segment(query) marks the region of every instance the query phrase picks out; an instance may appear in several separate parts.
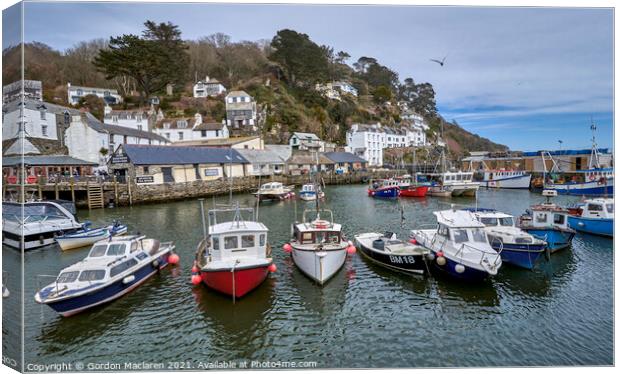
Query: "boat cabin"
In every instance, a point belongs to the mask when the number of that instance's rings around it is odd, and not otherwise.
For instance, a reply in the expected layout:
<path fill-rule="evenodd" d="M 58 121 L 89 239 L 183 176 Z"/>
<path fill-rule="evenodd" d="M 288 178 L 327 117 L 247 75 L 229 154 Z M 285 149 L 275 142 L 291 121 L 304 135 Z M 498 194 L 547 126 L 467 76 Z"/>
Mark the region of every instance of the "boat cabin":
<path fill-rule="evenodd" d="M 597 199 L 589 199 L 585 200 L 582 210 L 581 217 L 588 218 L 596 218 L 613 219 L 614 213 L 614 202 L 612 198 L 599 198 Z"/>
<path fill-rule="evenodd" d="M 476 219 L 476 217 L 469 211 L 450 210 L 434 212 L 437 219 L 438 225 L 437 230 L 438 238 L 452 242 L 456 244 L 470 244 L 481 243 L 488 244 L 487 236 L 484 230 L 484 225 Z"/>
<path fill-rule="evenodd" d="M 260 188 L 259 192 L 264 193 L 276 192 L 280 192 L 283 188 L 283 184 L 279 182 L 270 182 L 272 183 L 267 183 L 262 185 Z"/>
<path fill-rule="evenodd" d="M 301 192 L 316 192 L 315 185 L 313 184 L 304 184 L 301 189 Z M 320 187 L 319 190 L 320 192 Z"/>
<path fill-rule="evenodd" d="M 262 258 L 266 257 L 267 249 L 267 237 L 268 229 L 263 223 L 252 221 L 231 221 L 213 225 L 209 227 L 209 254 L 213 261 L 224 260 L 241 257 Z"/>
<path fill-rule="evenodd" d="M 323 210 L 316 215 L 315 219 L 308 219 L 308 214 L 316 211 L 312 210 L 313 211 L 304 211 L 303 216 L 303 222 L 293 225 L 293 238 L 300 244 L 338 244 L 342 241 L 341 225 L 333 222 L 333 214 L 327 210 Z M 321 218 L 321 212 L 324 216 L 329 215 L 329 219 L 325 219 Z"/>
<path fill-rule="evenodd" d="M 492 181 L 493 180 L 500 180 L 514 178 L 528 175 L 527 171 L 513 170 L 486 170 L 484 173 L 484 180 Z"/>
<path fill-rule="evenodd" d="M 447 172 L 443 173 L 442 180 L 443 184 L 445 185 L 464 182 L 472 182 L 473 180 L 473 172 L 463 172 L 459 171 L 457 172 Z"/>
<path fill-rule="evenodd" d="M 372 190 L 374 190 L 382 188 L 399 187 L 400 183 L 398 180 L 392 179 L 372 179 L 374 180 L 370 180 L 369 184 Z"/>

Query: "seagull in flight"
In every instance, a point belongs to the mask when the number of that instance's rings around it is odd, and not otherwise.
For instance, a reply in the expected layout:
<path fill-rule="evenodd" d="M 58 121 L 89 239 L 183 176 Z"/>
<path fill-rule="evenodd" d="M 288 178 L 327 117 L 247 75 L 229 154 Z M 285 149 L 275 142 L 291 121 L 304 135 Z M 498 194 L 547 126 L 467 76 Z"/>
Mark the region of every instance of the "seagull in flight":
<path fill-rule="evenodd" d="M 442 60 L 432 59 L 429 60 L 437 63 L 443 67 L 444 65 L 444 63 L 447 57 L 447 54 Z"/>

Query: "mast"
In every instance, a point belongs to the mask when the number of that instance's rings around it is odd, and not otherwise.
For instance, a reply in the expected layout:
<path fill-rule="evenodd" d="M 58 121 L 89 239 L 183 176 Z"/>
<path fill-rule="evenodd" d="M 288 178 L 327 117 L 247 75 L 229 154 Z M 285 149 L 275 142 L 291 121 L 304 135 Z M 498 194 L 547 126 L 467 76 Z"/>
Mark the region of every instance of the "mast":
<path fill-rule="evenodd" d="M 589 169 L 598 168 L 600 168 L 598 151 L 595 136 L 596 129 L 596 125 L 594 122 L 591 116 L 591 124 L 590 128 L 592 132 L 592 147 L 590 160 L 589 165 Z"/>
<path fill-rule="evenodd" d="M 229 204 L 232 204 L 232 194 L 233 186 L 232 167 L 232 144 L 229 150 L 229 175 L 230 180 L 229 197 Z"/>

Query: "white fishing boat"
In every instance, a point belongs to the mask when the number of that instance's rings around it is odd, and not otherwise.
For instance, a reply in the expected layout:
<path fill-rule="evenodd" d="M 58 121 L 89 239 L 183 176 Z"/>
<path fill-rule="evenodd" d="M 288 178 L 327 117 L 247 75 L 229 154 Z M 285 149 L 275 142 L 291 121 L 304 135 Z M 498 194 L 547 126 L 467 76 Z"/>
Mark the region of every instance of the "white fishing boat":
<path fill-rule="evenodd" d="M 433 212 L 437 220 L 437 226 L 433 229 L 423 229 L 411 230 L 411 236 L 416 242 L 432 251 L 434 256 L 432 263 L 436 269 L 453 277 L 462 280 L 474 281 L 484 279 L 490 276 L 496 275 L 503 262 L 500 256 L 501 248 L 497 251 L 491 247 L 484 229 L 484 225 L 469 211 L 451 209 Z"/>
<path fill-rule="evenodd" d="M 308 201 L 312 201 L 317 199 L 317 196 L 319 199 L 324 198 L 325 194 L 321 188 L 320 186 L 316 186 L 316 188 L 314 184 L 304 184 L 302 187 L 300 193 L 299 191 L 299 196 L 301 200 Z"/>
<path fill-rule="evenodd" d="M 482 177 L 481 186 L 488 188 L 517 189 L 529 189 L 531 182 L 531 174 L 525 171 L 519 170 L 510 170 L 501 169 L 497 170 L 485 170 Z"/>
<path fill-rule="evenodd" d="M 344 239 L 341 225 L 333 222 L 333 213 L 329 210 L 316 208 L 318 210 L 304 210 L 302 223 L 294 223 L 292 228 L 293 236 L 292 240 L 284 246 L 284 250 L 292 253 L 292 257 L 295 264 L 304 274 L 322 286 L 341 269 L 345 261 L 347 252 L 354 253 L 356 248 Z"/>
<path fill-rule="evenodd" d="M 98 242 L 94 245 L 85 259 L 61 270 L 55 281 L 42 288 L 35 294 L 35 302 L 49 306 L 64 317 L 70 316 L 88 309 L 114 300 L 133 290 L 169 263 L 173 263 L 170 258 L 175 247 L 172 242 L 161 243 L 157 240 L 148 238 L 144 236 L 132 235 L 134 236 L 121 236 Z"/>
<path fill-rule="evenodd" d="M 3 244 L 16 248 L 25 250 L 29 250 L 53 244 L 56 236 L 74 232 L 82 228 L 82 224 L 78 222 L 73 214 L 63 206 L 55 202 L 47 201 L 38 201 L 36 202 L 27 202 L 23 204 L 12 202 L 3 202 L 2 206 L 3 216 Z"/>
<path fill-rule="evenodd" d="M 113 236 L 121 235 L 127 233 L 127 226 L 119 223 L 118 221 L 113 224 L 102 228 L 91 228 L 87 225 L 84 225 L 84 228 L 73 233 L 57 236 L 55 239 L 62 250 L 67 250 L 89 246 L 100 240 Z"/>
<path fill-rule="evenodd" d="M 260 201 L 284 200 L 290 198 L 294 196 L 294 191 L 293 193 L 294 186 L 285 186 L 279 182 L 270 182 L 262 185 L 259 190 L 253 193 Z"/>

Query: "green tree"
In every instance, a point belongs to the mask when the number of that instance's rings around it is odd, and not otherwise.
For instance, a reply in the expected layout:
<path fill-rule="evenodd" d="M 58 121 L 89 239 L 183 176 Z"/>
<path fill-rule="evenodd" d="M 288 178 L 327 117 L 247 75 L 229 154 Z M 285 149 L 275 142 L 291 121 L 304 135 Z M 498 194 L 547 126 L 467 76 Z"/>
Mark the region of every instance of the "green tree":
<path fill-rule="evenodd" d="M 328 73 L 328 49 L 322 47 L 311 41 L 308 35 L 296 32 L 296 31 L 285 29 L 277 32 L 270 45 L 274 50 L 269 57 L 273 61 L 278 63 L 284 68 L 288 82 L 294 86 L 300 82 L 304 85 L 308 85 L 327 79 Z"/>
<path fill-rule="evenodd" d="M 105 103 L 103 99 L 93 94 L 89 94 L 81 98 L 78 105 L 83 108 L 85 108 L 94 116 L 101 121 L 103 121 Z"/>
<path fill-rule="evenodd" d="M 379 86 L 372 92 L 375 102 L 380 103 L 384 103 L 392 99 L 392 93 L 391 89 L 386 86 L 382 85 L 380 86 Z"/>
<path fill-rule="evenodd" d="M 141 36 L 129 34 L 110 38 L 108 49 L 100 49 L 99 54 L 95 57 L 94 64 L 98 70 L 104 73 L 108 79 L 126 76 L 133 78 L 146 99 L 154 92 L 162 91 L 169 84 L 181 83 L 186 76 L 189 60 L 187 51 L 188 47 L 181 38 L 181 33 L 176 25 L 169 23 L 156 23 L 152 21 L 147 21 L 143 24 L 146 28 Z"/>

